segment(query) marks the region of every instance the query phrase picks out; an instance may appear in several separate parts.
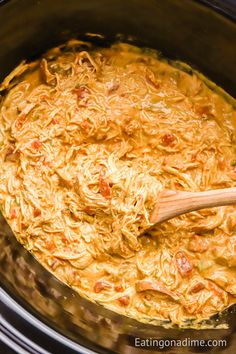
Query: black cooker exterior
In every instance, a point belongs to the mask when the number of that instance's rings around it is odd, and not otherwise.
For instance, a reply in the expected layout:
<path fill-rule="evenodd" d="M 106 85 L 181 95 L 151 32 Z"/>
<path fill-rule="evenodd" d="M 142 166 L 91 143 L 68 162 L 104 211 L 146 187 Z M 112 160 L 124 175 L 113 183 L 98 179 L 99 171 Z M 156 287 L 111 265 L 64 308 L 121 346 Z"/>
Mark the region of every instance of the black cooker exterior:
<path fill-rule="evenodd" d="M 235 43 L 236 33 L 236 0 L 204 0 L 200 1 L 188 0 L 14 0 L 0 1 L 0 80 L 5 76 L 25 57 L 30 60 L 40 55 L 50 47 L 64 42 L 72 37 L 85 39 L 89 38 L 98 44 L 107 45 L 115 40 L 120 39 L 140 45 L 156 48 L 169 58 L 185 61 L 202 72 L 232 95 L 236 96 L 236 67 L 235 63 L 236 53 Z M 220 316 L 215 316 L 210 322 L 217 324 L 228 324 L 228 328 L 219 330 L 166 329 L 160 326 L 145 325 L 114 313 L 84 299 L 59 281 L 39 264 L 16 240 L 0 212 L 0 285 L 1 339 L 0 353 L 51 353 L 55 354 L 92 353 L 138 353 L 143 354 L 162 351 L 158 348 L 146 349 L 134 346 L 135 337 L 145 338 L 184 339 L 226 339 L 227 347 L 168 347 L 164 349 L 169 353 L 196 352 L 212 352 L 230 354 L 235 353 L 236 343 L 236 305 L 231 308 Z M 90 37 L 87 33 L 101 33 L 104 37 Z"/>

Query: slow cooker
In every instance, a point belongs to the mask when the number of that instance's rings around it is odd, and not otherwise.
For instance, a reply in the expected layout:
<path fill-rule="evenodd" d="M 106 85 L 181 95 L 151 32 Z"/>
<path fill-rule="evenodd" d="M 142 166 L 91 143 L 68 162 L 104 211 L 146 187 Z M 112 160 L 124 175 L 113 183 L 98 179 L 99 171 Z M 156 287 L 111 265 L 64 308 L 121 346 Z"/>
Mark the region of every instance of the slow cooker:
<path fill-rule="evenodd" d="M 235 45 L 236 31 L 236 0 L 204 0 L 200 1 L 190 0 L 9 0 L 0 2 L 0 81 L 24 58 L 31 60 L 38 57 L 48 49 L 72 38 L 87 39 L 97 44 L 106 46 L 115 41 L 120 40 L 138 45 L 157 49 L 167 58 L 184 61 L 201 72 L 233 96 L 236 94 L 236 67 L 235 63 L 236 53 Z M 215 316 L 209 321 L 227 326 L 223 329 L 205 329 L 201 330 L 172 328 L 168 329 L 139 322 L 112 312 L 83 298 L 58 280 L 38 263 L 17 241 L 2 215 L 0 215 L 0 269 L 1 353 L 53 353 L 57 354 L 76 353 L 143 353 L 165 351 L 169 353 L 198 352 L 217 352 L 231 354 L 235 353 L 236 341 L 236 305 L 221 314 Z M 166 346 L 137 346 L 137 339 L 165 339 Z M 217 346 L 202 345 L 192 346 L 190 342 L 203 340 L 205 344 L 207 339 L 218 340 Z M 225 340 L 226 346 L 219 346 L 219 340 Z M 176 344 L 178 340 L 182 341 L 180 347 Z M 171 340 L 175 340 L 175 345 L 171 345 Z"/>

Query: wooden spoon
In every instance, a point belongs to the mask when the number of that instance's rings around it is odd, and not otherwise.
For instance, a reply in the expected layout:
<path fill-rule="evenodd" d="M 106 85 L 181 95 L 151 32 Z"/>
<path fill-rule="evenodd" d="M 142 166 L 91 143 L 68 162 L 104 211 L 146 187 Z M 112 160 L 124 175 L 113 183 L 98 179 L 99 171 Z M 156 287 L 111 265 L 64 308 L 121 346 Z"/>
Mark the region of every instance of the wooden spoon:
<path fill-rule="evenodd" d="M 176 191 L 168 190 L 161 193 L 160 198 L 153 210 L 150 220 L 152 224 L 155 224 L 189 212 L 207 208 L 215 207 L 219 206 L 236 204 L 236 187 L 222 189 L 212 190 L 201 192 L 188 192 Z"/>

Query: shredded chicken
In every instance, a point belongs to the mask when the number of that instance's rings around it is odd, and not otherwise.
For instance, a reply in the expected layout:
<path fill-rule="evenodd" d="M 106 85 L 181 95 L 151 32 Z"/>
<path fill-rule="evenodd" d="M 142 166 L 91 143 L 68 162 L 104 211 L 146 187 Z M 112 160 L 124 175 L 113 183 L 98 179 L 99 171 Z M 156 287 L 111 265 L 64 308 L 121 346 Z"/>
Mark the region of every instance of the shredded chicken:
<path fill-rule="evenodd" d="M 184 327 L 191 319 L 198 323 L 236 302 L 236 249 L 235 245 L 236 225 L 236 205 L 193 212 L 173 219 L 145 232 L 150 226 L 150 216 L 159 194 L 165 189 L 195 191 L 236 186 L 236 153 L 235 134 L 236 120 L 235 109 L 224 97 L 211 90 L 196 73 L 190 74 L 159 58 L 153 51 L 149 52 L 126 44 L 117 44 L 109 48 L 94 48 L 75 41 L 71 44 L 53 49 L 41 59 L 31 64 L 22 63 L 3 82 L 0 88 L 4 93 L 0 107 L 0 203 L 1 209 L 17 238 L 43 265 L 64 282 L 92 301 L 96 301 L 113 310 L 141 321 L 163 320 Z"/>

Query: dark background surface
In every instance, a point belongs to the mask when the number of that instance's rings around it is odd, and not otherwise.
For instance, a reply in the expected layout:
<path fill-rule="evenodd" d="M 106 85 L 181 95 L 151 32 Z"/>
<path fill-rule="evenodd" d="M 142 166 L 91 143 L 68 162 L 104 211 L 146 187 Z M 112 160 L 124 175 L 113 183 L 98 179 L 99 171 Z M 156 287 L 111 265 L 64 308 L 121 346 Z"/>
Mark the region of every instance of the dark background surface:
<path fill-rule="evenodd" d="M 18 353 L 14 350 L 10 348 L 10 346 L 6 344 L 2 341 L 0 339 L 0 353 L 3 354 L 21 354 L 19 353 Z"/>
<path fill-rule="evenodd" d="M 6 344 L 1 341 L 0 342 L 0 349 L 2 353 L 3 354 L 16 354 L 16 352 L 14 350 L 10 349 L 10 347 L 6 345 Z"/>

